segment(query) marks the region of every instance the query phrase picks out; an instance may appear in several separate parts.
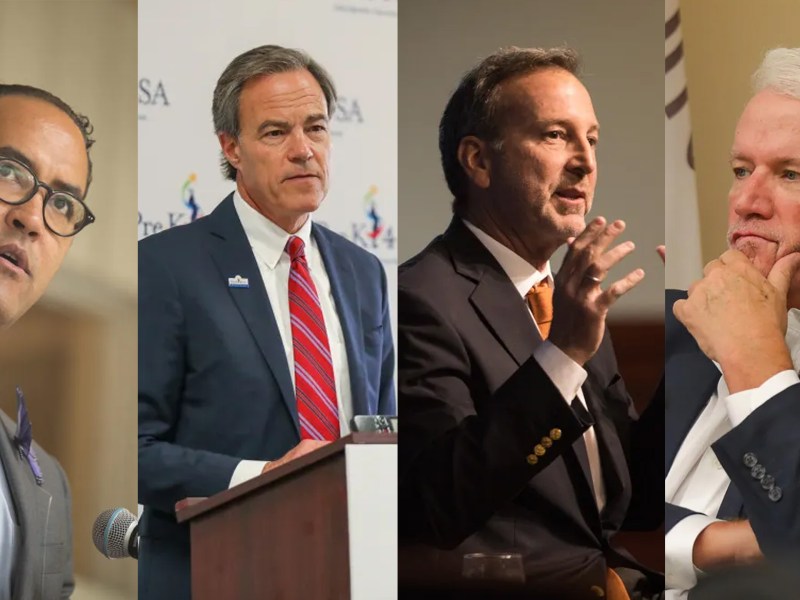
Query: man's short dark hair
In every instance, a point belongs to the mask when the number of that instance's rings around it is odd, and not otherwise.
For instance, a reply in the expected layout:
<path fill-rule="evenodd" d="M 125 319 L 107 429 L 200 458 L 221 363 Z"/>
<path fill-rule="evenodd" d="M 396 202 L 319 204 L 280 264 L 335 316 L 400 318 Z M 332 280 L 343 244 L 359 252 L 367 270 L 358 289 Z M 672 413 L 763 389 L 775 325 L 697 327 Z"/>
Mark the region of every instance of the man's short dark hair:
<path fill-rule="evenodd" d="M 72 109 L 69 105 L 58 97 L 51 93 L 42 89 L 28 85 L 16 84 L 0 84 L 0 97 L 16 95 L 37 98 L 47 102 L 59 109 L 70 117 L 70 119 L 74 122 L 81 132 L 86 150 L 88 163 L 88 172 L 84 197 L 88 192 L 89 186 L 92 180 L 92 161 L 89 151 L 95 141 L 91 136 L 93 132 L 93 127 L 88 117 L 78 113 Z"/>
<path fill-rule="evenodd" d="M 303 51 L 274 45 L 265 45 L 248 51 L 236 57 L 226 68 L 218 80 L 213 96 L 212 111 L 215 130 L 216 134 L 225 133 L 237 138 L 240 133 L 239 104 L 242 89 L 248 80 L 261 76 L 303 70 L 309 71 L 321 87 L 327 103 L 328 117 L 332 116 L 336 106 L 337 94 L 332 80 L 324 68 Z M 221 157 L 221 168 L 226 179 L 236 180 L 236 170 L 227 160 L 223 153 Z"/>
<path fill-rule="evenodd" d="M 559 68 L 576 75 L 579 67 L 578 53 L 569 48 L 556 48 L 550 49 L 507 47 L 500 50 L 485 58 L 462 77 L 458 87 L 449 99 L 439 124 L 439 145 L 443 170 L 447 184 L 454 197 L 453 210 L 458 215 L 463 208 L 468 187 L 468 179 L 457 157 L 460 142 L 464 137 L 472 135 L 493 144 L 498 142 L 500 118 L 498 114 L 499 96 L 498 89 L 502 83 L 510 78 L 549 68 Z"/>

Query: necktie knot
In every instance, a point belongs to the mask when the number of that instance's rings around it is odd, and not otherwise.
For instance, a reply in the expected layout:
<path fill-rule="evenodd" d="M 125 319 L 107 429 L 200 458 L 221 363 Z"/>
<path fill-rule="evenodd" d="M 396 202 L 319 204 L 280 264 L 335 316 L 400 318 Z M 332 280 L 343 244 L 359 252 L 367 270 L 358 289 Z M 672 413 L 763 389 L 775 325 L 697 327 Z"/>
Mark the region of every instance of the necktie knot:
<path fill-rule="evenodd" d="M 291 261 L 299 259 L 305 260 L 304 241 L 298 236 L 291 236 L 287 242 L 284 250 L 289 254 Z"/>
<path fill-rule="evenodd" d="M 553 289 L 550 285 L 548 280 L 544 279 L 532 287 L 526 295 L 526 299 L 543 339 L 548 337 L 553 316 Z"/>

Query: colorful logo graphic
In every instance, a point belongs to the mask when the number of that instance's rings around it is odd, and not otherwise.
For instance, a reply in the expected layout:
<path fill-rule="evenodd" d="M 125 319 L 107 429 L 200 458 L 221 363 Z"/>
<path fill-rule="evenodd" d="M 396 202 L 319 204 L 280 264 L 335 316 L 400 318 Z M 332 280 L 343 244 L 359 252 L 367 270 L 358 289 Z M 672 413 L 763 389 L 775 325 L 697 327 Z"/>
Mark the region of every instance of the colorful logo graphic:
<path fill-rule="evenodd" d="M 384 231 L 385 227 L 379 214 L 376 198 L 378 190 L 377 186 L 371 185 L 367 193 L 364 197 L 364 204 L 367 217 L 371 224 L 371 229 L 365 234 L 374 241 L 377 240 Z"/>
<path fill-rule="evenodd" d="M 182 186 L 182 203 L 191 211 L 190 216 L 190 221 L 192 222 L 203 215 L 199 205 L 197 203 L 195 197 L 195 193 L 193 185 L 197 179 L 197 175 L 192 172 Z"/>
<path fill-rule="evenodd" d="M 379 188 L 372 183 L 363 197 L 363 209 L 366 220 L 350 221 L 350 232 L 339 232 L 345 237 L 349 239 L 354 243 L 380 256 L 382 260 L 393 257 L 395 245 L 395 238 L 391 221 L 392 216 L 390 214 L 388 224 L 383 208 L 379 203 L 378 198 Z"/>

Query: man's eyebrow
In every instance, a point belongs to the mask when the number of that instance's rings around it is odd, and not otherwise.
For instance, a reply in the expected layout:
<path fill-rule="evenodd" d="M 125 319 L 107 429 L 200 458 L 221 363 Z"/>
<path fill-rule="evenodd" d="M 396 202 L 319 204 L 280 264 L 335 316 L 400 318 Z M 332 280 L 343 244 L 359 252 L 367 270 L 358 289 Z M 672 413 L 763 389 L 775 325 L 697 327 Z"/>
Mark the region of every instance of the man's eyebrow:
<path fill-rule="evenodd" d="M 740 161 L 748 161 L 749 157 L 744 153 L 735 150 L 731 150 L 729 157 L 729 162 Z"/>
<path fill-rule="evenodd" d="M 23 164 L 38 177 L 37 170 L 37 166 L 33 160 L 22 152 L 11 146 L 2 146 L 0 149 L 0 156 L 7 158 L 13 159 Z M 76 186 L 59 179 L 56 179 L 50 182 L 43 182 L 51 187 L 55 190 L 65 192 L 79 199 L 82 199 L 82 190 Z"/>
<path fill-rule="evenodd" d="M 274 127 L 282 129 L 287 129 L 291 127 L 291 125 L 288 121 L 273 119 L 268 119 L 261 123 L 257 130 L 260 133 L 269 128 Z M 320 121 L 327 121 L 329 117 L 324 113 L 315 113 L 306 117 L 304 121 L 304 125 Z"/>
<path fill-rule="evenodd" d="M 307 124 L 319 121 L 328 121 L 328 116 L 324 113 L 316 113 L 306 117 L 305 122 Z"/>
<path fill-rule="evenodd" d="M 568 120 L 558 119 L 550 119 L 541 121 L 540 125 L 546 127 L 555 125 L 563 127 L 566 129 L 573 129 L 575 125 L 574 123 Z M 587 133 L 599 133 L 600 129 L 600 125 L 598 123 L 594 123 L 587 129 Z"/>
<path fill-rule="evenodd" d="M 259 133 L 263 132 L 266 129 L 273 127 L 285 129 L 290 127 L 289 122 L 280 120 L 272 119 L 268 119 L 261 123 L 256 131 Z"/>
<path fill-rule="evenodd" d="M 772 159 L 770 162 L 772 165 L 776 165 L 781 167 L 789 165 L 800 165 L 800 156 L 783 156 Z M 750 162 L 751 160 L 747 154 L 742 152 L 732 151 L 730 154 L 729 162 L 741 161 L 744 162 Z"/>

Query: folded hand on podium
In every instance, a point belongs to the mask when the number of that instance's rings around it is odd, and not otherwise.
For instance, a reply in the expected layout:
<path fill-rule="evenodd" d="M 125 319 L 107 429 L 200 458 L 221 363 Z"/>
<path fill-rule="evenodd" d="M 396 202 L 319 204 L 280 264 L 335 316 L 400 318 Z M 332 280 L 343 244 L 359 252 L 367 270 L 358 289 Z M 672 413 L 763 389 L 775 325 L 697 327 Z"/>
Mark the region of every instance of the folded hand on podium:
<path fill-rule="evenodd" d="M 301 440 L 301 442 L 290 450 L 278 460 L 268 462 L 262 469 L 262 474 L 302 456 L 309 453 L 330 443 L 329 441 L 321 440 Z"/>

